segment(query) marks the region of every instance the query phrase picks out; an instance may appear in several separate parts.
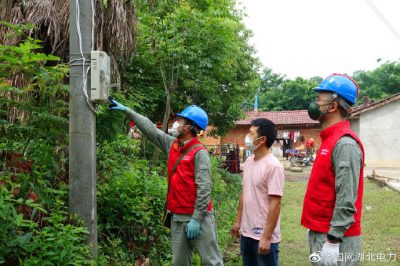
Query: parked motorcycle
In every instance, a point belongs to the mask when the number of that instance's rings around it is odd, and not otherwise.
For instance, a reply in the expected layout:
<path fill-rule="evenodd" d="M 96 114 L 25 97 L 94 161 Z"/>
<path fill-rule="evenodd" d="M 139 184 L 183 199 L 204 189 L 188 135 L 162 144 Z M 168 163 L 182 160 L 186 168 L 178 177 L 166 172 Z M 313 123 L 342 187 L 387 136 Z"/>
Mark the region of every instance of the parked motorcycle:
<path fill-rule="evenodd" d="M 291 149 L 293 150 L 288 151 L 288 158 L 292 166 L 299 167 L 304 167 L 310 165 L 314 162 L 314 157 L 310 150 L 302 151 L 300 151 L 295 149 Z"/>

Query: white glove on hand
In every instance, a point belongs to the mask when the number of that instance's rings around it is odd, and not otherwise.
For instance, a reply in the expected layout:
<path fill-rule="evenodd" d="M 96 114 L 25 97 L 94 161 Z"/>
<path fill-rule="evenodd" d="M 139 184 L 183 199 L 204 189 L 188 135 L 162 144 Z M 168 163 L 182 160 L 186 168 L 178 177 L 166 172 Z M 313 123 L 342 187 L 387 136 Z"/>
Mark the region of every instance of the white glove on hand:
<path fill-rule="evenodd" d="M 323 246 L 322 249 L 322 254 L 320 262 L 325 266 L 336 266 L 338 265 L 339 253 L 339 243 L 332 243 L 328 241 L 326 241 Z"/>

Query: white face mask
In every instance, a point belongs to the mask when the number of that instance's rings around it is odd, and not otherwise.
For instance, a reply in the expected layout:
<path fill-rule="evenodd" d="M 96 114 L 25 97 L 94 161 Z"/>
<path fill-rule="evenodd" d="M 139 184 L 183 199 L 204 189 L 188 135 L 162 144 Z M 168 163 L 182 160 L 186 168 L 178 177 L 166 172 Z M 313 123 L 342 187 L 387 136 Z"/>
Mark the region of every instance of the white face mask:
<path fill-rule="evenodd" d="M 177 137 L 180 133 L 179 134 L 178 129 L 180 125 L 178 122 L 179 121 L 175 121 L 172 126 L 172 127 L 169 131 L 172 136 Z"/>
<path fill-rule="evenodd" d="M 246 148 L 247 146 L 249 150 L 254 151 L 258 148 L 261 144 L 260 144 L 256 146 L 255 146 L 253 142 L 256 140 L 257 140 L 263 137 L 260 137 L 255 139 L 254 140 L 252 136 L 248 135 L 245 138 L 245 142 Z"/>
<path fill-rule="evenodd" d="M 175 121 L 172 126 L 172 128 L 168 130 L 168 133 L 177 138 L 180 138 L 181 135 L 185 133 L 185 129 L 184 127 L 189 125 L 184 124 L 186 123 L 184 121 L 183 124 L 181 124 L 177 121 Z M 182 129 L 180 130 L 182 131 L 180 131 L 177 129 L 181 126 L 184 128 Z"/>

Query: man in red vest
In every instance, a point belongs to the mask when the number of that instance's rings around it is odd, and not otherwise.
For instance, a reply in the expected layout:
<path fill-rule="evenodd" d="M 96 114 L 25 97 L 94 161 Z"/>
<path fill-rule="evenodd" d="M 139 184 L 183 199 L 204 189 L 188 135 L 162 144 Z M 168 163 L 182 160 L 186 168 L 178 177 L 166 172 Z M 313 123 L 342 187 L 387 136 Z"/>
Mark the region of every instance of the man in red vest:
<path fill-rule="evenodd" d="M 304 201 L 301 223 L 304 227 L 309 229 L 308 236 L 311 254 L 309 260 L 317 265 L 359 265 L 361 248 L 361 214 L 362 210 L 364 150 L 361 141 L 351 129 L 347 119 L 351 106 L 355 104 L 359 89 L 357 83 L 348 76 L 340 74 L 333 74 L 321 82 L 314 90 L 318 95 L 316 101 L 311 103 L 308 109 L 309 117 L 320 122 L 322 127 L 321 138 L 322 142 L 312 169 Z"/>
<path fill-rule="evenodd" d="M 217 234 L 211 199 L 211 165 L 208 152 L 198 139 L 196 134 L 201 130 L 206 130 L 208 122 L 208 117 L 205 111 L 199 107 L 194 105 L 188 107 L 180 113 L 177 114 L 177 118 L 170 130 L 172 137 L 159 129 L 147 118 L 126 107 L 110 98 L 111 105 L 108 109 L 124 111 L 129 114 L 130 118 L 144 134 L 168 156 L 168 164 L 169 188 L 167 198 L 167 209 L 172 213 L 171 224 L 171 230 L 173 265 L 191 265 L 193 249 L 197 249 L 203 265 L 224 265 L 217 243 Z"/>

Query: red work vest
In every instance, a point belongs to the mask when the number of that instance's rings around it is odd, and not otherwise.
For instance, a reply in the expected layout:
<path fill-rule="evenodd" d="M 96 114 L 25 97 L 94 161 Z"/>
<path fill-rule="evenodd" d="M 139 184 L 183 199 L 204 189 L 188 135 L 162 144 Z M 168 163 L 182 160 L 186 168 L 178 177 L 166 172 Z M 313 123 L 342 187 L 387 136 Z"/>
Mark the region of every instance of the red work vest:
<path fill-rule="evenodd" d="M 195 137 L 183 146 L 179 148 L 179 141 L 175 140 L 171 148 L 168 161 L 168 175 L 170 178 L 169 182 L 170 186 L 167 198 L 167 209 L 176 214 L 193 214 L 197 194 L 197 190 L 195 182 L 195 156 L 198 151 L 204 149 L 204 146 L 199 146 L 193 149 L 182 158 L 175 171 L 172 176 L 170 174 L 175 163 L 187 149 L 196 144 L 201 144 L 196 137 Z M 207 211 L 212 211 L 212 202 L 210 201 Z"/>
<path fill-rule="evenodd" d="M 358 192 L 358 196 L 355 203 L 356 211 L 354 218 L 355 221 L 345 233 L 344 236 L 357 236 L 361 235 L 361 228 L 360 224 L 362 209 L 363 187 L 364 181 L 363 177 L 364 151 L 361 141 L 359 139 L 351 129 L 349 121 L 342 121 L 322 131 L 320 135 L 322 140 L 321 146 L 317 155 L 316 160 L 312 169 L 304 201 L 301 223 L 304 227 L 317 232 L 328 233 L 335 205 L 336 198 L 335 185 L 335 175 L 333 166 L 331 160 L 331 156 L 335 146 L 341 137 L 348 135 L 355 139 L 359 145 L 362 152 L 362 166 L 360 170 Z"/>

